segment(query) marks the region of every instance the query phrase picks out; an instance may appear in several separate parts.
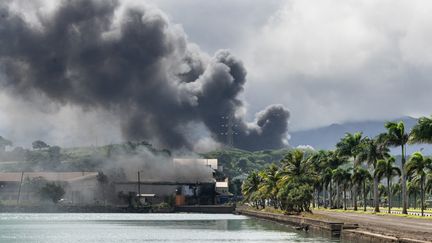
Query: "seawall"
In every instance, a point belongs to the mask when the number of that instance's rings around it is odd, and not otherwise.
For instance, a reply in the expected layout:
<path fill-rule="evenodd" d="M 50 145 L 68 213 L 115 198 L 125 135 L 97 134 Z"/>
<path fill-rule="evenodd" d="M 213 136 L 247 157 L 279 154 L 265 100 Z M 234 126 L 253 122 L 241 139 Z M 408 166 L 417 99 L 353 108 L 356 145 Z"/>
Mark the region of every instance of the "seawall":
<path fill-rule="evenodd" d="M 286 224 L 306 230 L 318 230 L 323 231 L 326 235 L 334 237 L 335 236 L 340 236 L 342 229 L 343 223 L 339 222 L 333 222 L 321 220 L 312 219 L 294 215 L 286 215 L 273 213 L 263 212 L 240 208 L 237 208 L 236 212 L 243 215 L 251 216 L 259 218 L 264 219 L 275 221 Z"/>
<path fill-rule="evenodd" d="M 324 235 L 340 238 L 341 242 L 360 243 L 366 242 L 377 243 L 397 242 L 406 243 L 428 243 L 432 242 L 406 238 L 398 238 L 394 236 L 391 236 L 374 233 L 360 228 L 355 224 L 348 224 L 341 222 L 325 220 L 326 219 L 313 219 L 305 217 L 293 215 L 286 215 L 275 213 L 262 212 L 244 208 L 236 208 L 236 213 L 254 217 L 278 222 L 294 226 L 299 229 L 319 231 Z"/>
<path fill-rule="evenodd" d="M 176 206 L 174 210 L 175 212 L 190 213 L 206 213 L 225 214 L 231 214 L 235 212 L 235 206 L 215 205 L 185 205 L 183 206 Z"/>

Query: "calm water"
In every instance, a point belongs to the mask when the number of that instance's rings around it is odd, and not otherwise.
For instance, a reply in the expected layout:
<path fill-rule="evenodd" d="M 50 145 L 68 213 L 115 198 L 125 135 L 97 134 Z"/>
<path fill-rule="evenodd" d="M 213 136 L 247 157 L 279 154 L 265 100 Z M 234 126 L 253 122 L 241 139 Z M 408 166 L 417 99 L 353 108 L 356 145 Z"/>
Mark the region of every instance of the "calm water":
<path fill-rule="evenodd" d="M 268 243 L 287 242 L 332 242 L 326 238 L 295 230 L 290 227 L 266 221 L 249 218 L 244 216 L 215 214 L 18 214 L 0 213 L 0 242 L 102 242 L 106 243 L 113 242 L 211 242 L 264 242 Z"/>

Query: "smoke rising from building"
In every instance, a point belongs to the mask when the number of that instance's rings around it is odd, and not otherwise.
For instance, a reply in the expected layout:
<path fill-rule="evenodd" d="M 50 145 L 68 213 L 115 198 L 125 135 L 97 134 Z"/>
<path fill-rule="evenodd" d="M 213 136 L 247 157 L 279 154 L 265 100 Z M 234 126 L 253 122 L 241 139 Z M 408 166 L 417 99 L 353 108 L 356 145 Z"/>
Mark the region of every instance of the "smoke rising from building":
<path fill-rule="evenodd" d="M 57 104 L 78 106 L 86 110 L 102 109 L 120 118 L 122 132 L 126 140 L 149 140 L 161 146 L 176 149 L 193 147 L 194 141 L 189 137 L 191 124 L 204 124 L 215 141 L 222 142 L 226 140 L 222 127 L 221 116 L 234 116 L 236 127 L 235 147 L 252 150 L 284 147 L 286 144 L 289 113 L 282 105 L 273 105 L 258 113 L 253 123 L 245 122 L 240 111 L 244 110 L 244 103 L 238 98 L 246 81 L 246 71 L 241 61 L 226 50 L 218 51 L 213 57 L 209 57 L 196 46 L 188 41 L 186 35 L 180 27 L 169 22 L 163 13 L 151 6 L 132 4 L 119 1 L 77 0 L 60 2 L 56 8 L 48 14 L 36 13 L 31 21 L 22 13 L 10 7 L 14 1 L 0 2 L 0 82 L 8 91 L 23 98 L 31 99 L 35 97 L 42 96 Z"/>

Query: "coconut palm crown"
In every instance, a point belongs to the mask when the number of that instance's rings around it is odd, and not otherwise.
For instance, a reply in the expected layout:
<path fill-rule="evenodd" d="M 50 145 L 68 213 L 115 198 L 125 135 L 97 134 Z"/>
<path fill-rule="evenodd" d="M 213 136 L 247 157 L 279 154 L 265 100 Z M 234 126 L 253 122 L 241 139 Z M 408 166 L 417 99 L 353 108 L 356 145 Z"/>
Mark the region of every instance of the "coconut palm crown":
<path fill-rule="evenodd" d="M 418 119 L 417 123 L 412 129 L 410 134 L 409 141 L 411 144 L 416 143 L 432 144 L 432 116 L 431 118 L 427 117 L 422 117 Z"/>

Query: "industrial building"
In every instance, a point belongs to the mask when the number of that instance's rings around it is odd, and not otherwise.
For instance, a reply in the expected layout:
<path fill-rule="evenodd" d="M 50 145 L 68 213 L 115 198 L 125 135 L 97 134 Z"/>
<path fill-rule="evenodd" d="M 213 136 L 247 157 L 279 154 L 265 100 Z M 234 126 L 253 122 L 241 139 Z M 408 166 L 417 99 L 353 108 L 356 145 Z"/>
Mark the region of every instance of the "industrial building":
<path fill-rule="evenodd" d="M 40 199 L 37 194 L 38 191 L 42 185 L 48 182 L 55 182 L 64 187 L 65 191 L 64 200 L 76 204 L 95 204 L 101 197 L 98 189 L 97 172 L 2 172 L 0 175 L 0 200 L 5 201 L 14 201 L 18 202 L 35 201 L 41 200 Z"/>
<path fill-rule="evenodd" d="M 154 171 L 143 168 L 129 169 L 122 178 L 108 178 L 105 183 L 98 178 L 99 172 L 16 172 L 0 173 L 0 201 L 16 202 L 41 201 L 37 194 L 42 184 L 49 182 L 55 182 L 64 188 L 65 194 L 61 202 L 70 205 L 105 205 L 130 206 L 132 200 L 140 205 L 157 204 L 163 202 L 174 201 L 176 206 L 185 205 L 211 205 L 226 202 L 226 198 L 230 195 L 228 188 L 228 179 L 223 175 L 222 167 L 218 165 L 217 159 L 173 159 L 157 175 Z"/>
<path fill-rule="evenodd" d="M 168 200 L 169 197 L 175 197 L 175 203 L 177 206 L 184 205 L 211 205 L 216 204 L 218 195 L 224 194 L 228 194 L 228 179 L 224 177 L 222 182 L 218 182 L 214 175 L 217 172 L 221 173 L 222 167 L 218 166 L 218 159 L 181 159 L 175 158 L 172 162 L 172 167 L 169 169 L 175 172 L 175 176 L 157 180 L 149 179 L 141 174 L 145 174 L 145 170 L 137 171 L 135 176 L 127 176 L 128 181 L 118 181 L 114 183 L 115 193 L 125 195 L 136 195 L 142 203 L 159 203 Z"/>

